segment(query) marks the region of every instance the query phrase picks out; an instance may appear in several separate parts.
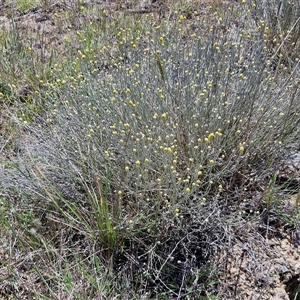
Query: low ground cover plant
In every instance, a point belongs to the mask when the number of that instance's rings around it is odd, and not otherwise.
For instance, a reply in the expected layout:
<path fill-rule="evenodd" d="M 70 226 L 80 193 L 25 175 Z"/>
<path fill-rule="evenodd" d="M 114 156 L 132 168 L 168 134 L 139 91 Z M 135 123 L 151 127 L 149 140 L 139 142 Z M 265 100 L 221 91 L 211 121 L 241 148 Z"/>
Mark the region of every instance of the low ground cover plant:
<path fill-rule="evenodd" d="M 66 292 L 72 288 L 76 300 L 82 297 L 111 298 L 129 295 L 148 298 L 211 299 L 216 292 L 217 264 L 212 259 L 224 245 L 232 232 L 250 218 L 254 218 L 265 209 L 262 199 L 253 210 L 245 212 L 241 207 L 254 190 L 260 191 L 271 175 L 274 162 L 299 140 L 299 58 L 287 43 L 299 48 L 299 40 L 294 33 L 300 21 L 295 17 L 288 25 L 272 26 L 264 18 L 267 9 L 254 2 L 224 9 L 211 9 L 209 18 L 202 18 L 199 11 L 175 11 L 169 19 L 153 25 L 150 20 L 147 27 L 139 28 L 139 18 L 135 19 L 137 26 L 117 27 L 110 46 L 97 43 L 97 31 L 92 23 L 78 34 L 78 49 L 62 67 L 56 65 L 51 72 L 56 84 L 50 80 L 43 83 L 43 87 L 53 91 L 46 94 L 41 113 L 29 120 L 17 114 L 17 124 L 32 140 L 24 145 L 26 161 L 19 161 L 17 167 L 21 171 L 16 182 L 22 195 L 30 195 L 26 202 L 34 217 L 22 221 L 27 230 L 22 244 L 36 251 L 36 256 L 47 264 L 51 262 L 56 266 L 39 275 L 48 294 L 58 298 L 58 289 Z M 290 6 L 280 8 L 280 15 L 289 13 Z M 83 280 L 85 286 L 75 287 L 77 280 Z M 59 77 L 68 62 L 68 72 Z M 40 227 L 32 225 L 39 218 Z M 40 255 L 37 249 L 44 249 Z M 190 27 L 189 18 L 193 20 Z"/>

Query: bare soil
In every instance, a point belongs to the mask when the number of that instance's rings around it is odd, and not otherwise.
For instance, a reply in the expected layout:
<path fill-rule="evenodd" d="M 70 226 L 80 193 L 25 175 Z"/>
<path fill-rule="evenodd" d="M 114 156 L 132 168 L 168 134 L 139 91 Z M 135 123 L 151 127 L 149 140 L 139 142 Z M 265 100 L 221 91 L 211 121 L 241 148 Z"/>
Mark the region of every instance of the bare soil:
<path fill-rule="evenodd" d="M 263 218 L 258 222 L 249 222 L 243 229 L 235 242 L 227 246 L 227 250 L 221 253 L 219 258 L 220 272 L 222 274 L 220 278 L 220 286 L 222 293 L 227 296 L 223 299 L 257 300 L 259 299 L 266 300 L 280 300 L 300 299 L 299 289 L 300 285 L 300 228 L 296 228 L 289 226 L 281 219 L 270 213 L 264 221 Z M 299 211 L 299 195 L 295 195 L 287 199 L 283 211 L 293 210 L 294 211 Z"/>

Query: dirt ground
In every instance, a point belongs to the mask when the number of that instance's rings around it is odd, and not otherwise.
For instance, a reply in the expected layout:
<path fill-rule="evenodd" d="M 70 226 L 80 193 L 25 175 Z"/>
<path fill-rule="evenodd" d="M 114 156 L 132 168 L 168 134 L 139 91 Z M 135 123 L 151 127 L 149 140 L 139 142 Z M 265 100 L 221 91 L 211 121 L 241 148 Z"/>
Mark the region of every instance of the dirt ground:
<path fill-rule="evenodd" d="M 299 287 L 300 283 L 300 229 L 290 228 L 283 222 L 278 219 L 271 220 L 272 216 L 270 216 L 269 223 L 275 222 L 271 225 L 263 222 L 249 222 L 240 233 L 240 240 L 228 246 L 228 250 L 220 254 L 220 258 L 219 262 L 222 275 L 221 278 L 221 289 L 227 295 L 225 299 L 256 300 L 260 299 L 265 300 L 295 300 L 300 299 Z M 299 210 L 298 202 L 299 195 L 294 195 L 288 200 L 286 200 L 285 209 L 290 210 Z"/>

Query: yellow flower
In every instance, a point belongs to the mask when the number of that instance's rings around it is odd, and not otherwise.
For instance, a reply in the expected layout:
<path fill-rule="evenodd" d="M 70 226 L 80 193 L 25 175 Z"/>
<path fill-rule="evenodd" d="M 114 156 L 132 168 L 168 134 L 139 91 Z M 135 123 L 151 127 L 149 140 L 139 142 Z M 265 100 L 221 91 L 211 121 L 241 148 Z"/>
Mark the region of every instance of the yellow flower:
<path fill-rule="evenodd" d="M 243 154 L 245 150 L 243 146 L 242 145 L 239 149 L 239 151 L 242 155 Z"/>
<path fill-rule="evenodd" d="M 163 120 L 166 120 L 167 116 L 166 112 L 165 114 L 164 112 L 161 116 L 162 121 Z"/>
<path fill-rule="evenodd" d="M 130 106 L 135 107 L 136 107 L 136 104 L 132 101 L 130 99 L 129 104 Z"/>
<path fill-rule="evenodd" d="M 214 133 L 210 133 L 208 136 L 208 140 L 210 141 L 214 139 L 215 136 Z"/>
<path fill-rule="evenodd" d="M 185 191 L 188 195 L 191 191 L 190 188 L 186 188 Z"/>

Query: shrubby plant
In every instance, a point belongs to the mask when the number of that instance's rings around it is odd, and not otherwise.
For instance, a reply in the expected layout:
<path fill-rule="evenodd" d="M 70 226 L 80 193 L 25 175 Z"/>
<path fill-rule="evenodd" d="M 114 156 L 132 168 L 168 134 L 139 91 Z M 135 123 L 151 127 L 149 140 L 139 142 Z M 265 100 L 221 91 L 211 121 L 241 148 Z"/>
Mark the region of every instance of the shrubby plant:
<path fill-rule="evenodd" d="M 197 17 L 193 27 L 188 27 L 186 15 L 178 13 L 173 17 L 177 20 L 170 27 L 158 26 L 151 28 L 142 35 L 130 29 L 119 28 L 111 47 L 99 49 L 86 48 L 87 39 L 83 39 L 73 63 L 74 71 L 53 94 L 38 127 L 32 125 L 26 126 L 42 142 L 45 152 L 34 151 L 31 156 L 33 189 L 42 199 L 40 203 L 56 214 L 50 220 L 61 222 L 79 235 L 83 245 L 93 245 L 100 257 L 108 259 L 111 268 L 126 279 L 131 289 L 147 291 L 154 294 L 164 291 L 167 295 L 192 297 L 210 289 L 204 284 L 211 281 L 209 259 L 227 238 L 225 228 L 241 222 L 244 217 L 239 209 L 244 191 L 254 189 L 269 174 L 275 160 L 283 151 L 299 139 L 299 59 L 291 52 L 287 53 L 289 61 L 288 68 L 284 63 L 273 66 L 273 57 L 289 33 L 282 33 L 282 43 L 270 45 L 270 28 L 267 22 L 258 18 L 257 11 L 265 12 L 267 8 L 246 4 L 242 8 L 213 13 L 209 23 Z M 115 54 L 104 65 L 101 57 L 107 58 L 113 49 Z M 296 19 L 286 30 L 292 30 L 298 24 Z M 236 25 L 236 14 L 240 14 L 240 24 Z"/>

